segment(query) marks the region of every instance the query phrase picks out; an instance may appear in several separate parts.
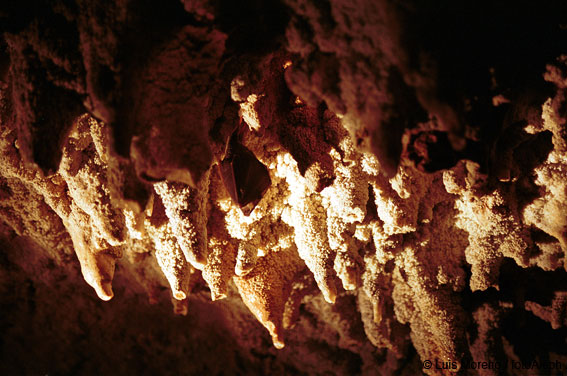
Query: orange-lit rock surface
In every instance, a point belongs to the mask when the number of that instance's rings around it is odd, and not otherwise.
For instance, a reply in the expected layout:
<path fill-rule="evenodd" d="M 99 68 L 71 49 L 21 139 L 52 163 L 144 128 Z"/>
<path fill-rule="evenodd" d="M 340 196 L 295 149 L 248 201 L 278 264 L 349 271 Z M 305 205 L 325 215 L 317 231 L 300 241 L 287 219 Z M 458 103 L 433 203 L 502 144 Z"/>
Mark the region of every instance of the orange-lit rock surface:
<path fill-rule="evenodd" d="M 560 362 L 567 369 L 567 21 L 565 5 L 468 4 L 356 0 L 287 0 L 279 2 L 167 1 L 160 5 L 134 0 L 105 4 L 89 0 L 9 3 L 0 5 L 0 328 L 0 372 L 8 374 L 431 374 L 533 374 L 542 370 L 512 368 L 514 364 Z"/>

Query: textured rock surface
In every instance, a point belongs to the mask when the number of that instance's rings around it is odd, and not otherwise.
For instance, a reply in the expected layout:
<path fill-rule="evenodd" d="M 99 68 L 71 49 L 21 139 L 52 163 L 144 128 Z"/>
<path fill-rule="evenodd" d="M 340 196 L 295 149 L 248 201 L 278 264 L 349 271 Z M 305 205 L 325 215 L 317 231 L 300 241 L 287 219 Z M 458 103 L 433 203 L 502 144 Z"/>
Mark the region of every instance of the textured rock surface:
<path fill-rule="evenodd" d="M 116 1 L 111 5 L 89 0 L 8 2 L 0 4 L 0 306 L 0 372 L 8 374 L 396 374 L 500 374 L 498 369 L 469 370 L 471 362 L 486 362 L 510 368 L 513 362 L 567 362 L 567 11 L 564 4 L 519 5 L 514 2 L 469 4 L 389 1 L 289 0 L 280 2 L 168 1 L 158 5 L 139 0 Z M 232 199 L 219 167 L 232 134 L 268 170 L 271 184 L 249 215 Z M 421 367 L 427 359 L 434 363 L 432 370 Z M 255 181 L 253 174 L 240 180 Z"/>

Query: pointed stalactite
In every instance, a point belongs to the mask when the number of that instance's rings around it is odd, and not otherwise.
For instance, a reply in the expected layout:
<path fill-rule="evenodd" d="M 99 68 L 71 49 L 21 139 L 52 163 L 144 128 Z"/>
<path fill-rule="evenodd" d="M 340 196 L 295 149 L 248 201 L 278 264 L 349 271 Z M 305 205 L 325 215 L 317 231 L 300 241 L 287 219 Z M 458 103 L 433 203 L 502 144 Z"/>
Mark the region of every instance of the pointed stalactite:
<path fill-rule="evenodd" d="M 300 260 L 292 249 L 274 251 L 259 259 L 254 269 L 243 277 L 235 276 L 234 281 L 243 300 L 246 305 L 254 315 L 270 333 L 274 346 L 279 349 L 285 347 L 283 332 L 283 317 L 286 303 L 292 289 L 292 283 L 296 274 L 301 268 Z"/>
<path fill-rule="evenodd" d="M 98 249 L 93 246 L 92 241 L 92 236 L 89 225 L 90 220 L 89 216 L 76 206 L 72 205 L 72 212 L 67 221 L 67 229 L 71 237 L 77 257 L 80 263 L 83 276 L 85 280 L 90 286 L 94 288 L 99 298 L 105 301 L 112 299 L 114 295 L 112 288 L 112 282 L 114 275 L 116 259 L 121 257 L 121 251 L 114 249 Z"/>
<path fill-rule="evenodd" d="M 154 184 L 154 189 L 162 200 L 173 231 L 182 250 L 187 260 L 197 269 L 202 270 L 206 263 L 207 257 L 207 210 L 206 206 L 209 183 L 209 171 L 203 175 L 202 180 L 198 183 L 196 188 L 192 188 L 182 183 L 161 182 Z"/>
<path fill-rule="evenodd" d="M 210 252 L 207 262 L 202 272 L 203 279 L 207 282 L 211 292 L 211 298 L 213 301 L 227 297 L 228 291 L 228 285 L 235 272 L 237 249 L 237 242 L 229 236 L 224 225 L 223 213 L 215 206 L 211 210 L 211 215 L 207 224 L 210 235 L 208 240 L 208 244 Z"/>
<path fill-rule="evenodd" d="M 81 209 L 90 216 L 94 232 L 111 245 L 116 246 L 123 244 L 126 238 L 126 229 L 124 216 L 121 209 L 116 206 L 117 201 L 112 193 L 117 190 L 112 186 L 115 179 L 110 178 L 109 173 L 108 158 L 104 152 L 103 157 L 98 153 L 90 133 L 91 122 L 84 116 L 77 120 L 73 129 L 63 149 L 63 156 L 60 167 L 59 172 L 67 184 L 70 196 Z"/>
<path fill-rule="evenodd" d="M 335 255 L 328 243 L 326 220 L 326 214 L 319 197 L 315 195 L 299 195 L 292 210 L 292 219 L 295 232 L 295 241 L 299 254 L 313 274 L 317 283 L 327 302 L 334 303 L 337 292 L 335 284 L 335 277 L 333 267 L 333 263 Z"/>
<path fill-rule="evenodd" d="M 211 186 L 208 205 L 210 208 L 207 224 L 209 255 L 205 266 L 202 272 L 202 277 L 208 285 L 211 293 L 211 297 L 212 301 L 227 298 L 229 286 L 235 273 L 236 258 L 238 246 L 238 240 L 231 237 L 227 229 L 225 218 L 225 213 L 219 206 L 219 200 L 228 198 L 224 189 L 215 189 L 215 187 L 222 187 L 223 183 L 218 168 L 214 167 L 211 170 L 210 182 Z"/>
<path fill-rule="evenodd" d="M 189 291 L 188 284 L 193 270 L 191 266 L 186 260 L 184 255 L 173 233 L 171 226 L 165 213 L 165 209 L 158 195 L 154 193 L 151 213 L 146 220 L 146 227 L 148 234 L 153 241 L 155 249 L 155 254 L 158 264 L 169 283 L 171 287 L 173 298 L 180 301 L 187 298 Z"/>
<path fill-rule="evenodd" d="M 91 123 L 83 116 L 76 121 L 63 149 L 63 155 L 58 173 L 62 179 L 59 184 L 64 184 L 67 189 L 71 203 L 68 208 L 53 208 L 69 213 L 64 218 L 64 222 L 71 236 L 81 267 L 84 278 L 96 291 L 99 297 L 104 300 L 112 299 L 113 295 L 111 284 L 114 272 L 116 258 L 121 257 L 122 253 L 120 247 L 126 240 L 126 230 L 123 212 L 115 205 L 115 201 L 111 197 L 111 182 L 109 178 L 107 159 L 100 156 L 97 152 L 90 134 Z"/>
<path fill-rule="evenodd" d="M 210 257 L 202 272 L 203 278 L 207 283 L 211 292 L 211 298 L 213 301 L 225 298 L 228 293 L 228 286 L 230 279 L 234 276 L 236 253 L 236 247 L 229 242 L 220 242 L 216 238 L 209 239 Z"/>

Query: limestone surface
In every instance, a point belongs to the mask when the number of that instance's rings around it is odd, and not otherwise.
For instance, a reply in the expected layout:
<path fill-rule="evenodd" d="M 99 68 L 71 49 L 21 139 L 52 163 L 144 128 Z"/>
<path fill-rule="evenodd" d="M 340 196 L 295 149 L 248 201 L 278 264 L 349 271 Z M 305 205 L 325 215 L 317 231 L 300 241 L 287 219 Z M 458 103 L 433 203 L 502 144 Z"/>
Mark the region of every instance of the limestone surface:
<path fill-rule="evenodd" d="M 31 0 L 0 6 L 0 98 L 0 306 L 6 313 L 0 320 L 0 373 L 51 374 L 215 373 L 234 374 L 499 374 L 511 372 L 513 364 L 567 362 L 567 59 L 564 4 L 527 7 L 508 0 L 502 5 L 443 3 L 437 7 L 422 1 L 320 0 L 245 1 L 239 6 L 227 1 L 168 1 L 160 5 L 138 0 L 119 1 L 107 6 L 92 0 L 58 0 L 40 6 Z M 236 138 L 242 154 L 231 153 L 233 186 L 229 186 L 220 168 Z M 262 191 L 261 199 L 245 209 L 233 199 Z M 69 356 L 49 359 L 43 354 L 53 346 Z M 262 164 L 270 179 L 254 175 Z M 126 353 L 122 359 L 112 351 L 113 345 Z M 79 275 L 93 290 L 81 288 Z M 38 364 L 22 366 L 33 357 Z M 29 358 L 23 353 L 33 343 Z"/>

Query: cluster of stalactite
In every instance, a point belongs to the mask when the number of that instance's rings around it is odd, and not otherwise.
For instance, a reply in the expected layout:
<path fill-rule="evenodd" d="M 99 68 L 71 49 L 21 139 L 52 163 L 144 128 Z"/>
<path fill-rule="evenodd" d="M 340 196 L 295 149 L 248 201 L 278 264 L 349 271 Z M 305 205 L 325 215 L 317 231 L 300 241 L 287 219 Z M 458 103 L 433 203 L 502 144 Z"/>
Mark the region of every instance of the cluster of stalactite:
<path fill-rule="evenodd" d="M 152 5 L 133 0 L 104 5 L 89 1 L 59 2 L 44 10 L 0 6 L 0 21 L 11 15 L 0 45 L 0 220 L 18 236 L 33 240 L 61 267 L 77 256 L 84 279 L 103 301 L 114 298 L 112 285 L 117 263 L 143 287 L 152 301 L 163 286 L 170 288 L 175 313 L 187 314 L 192 291 L 208 289 L 212 300 L 224 299 L 237 292 L 254 317 L 267 329 L 276 348 L 282 349 L 308 303 L 339 335 L 339 347 L 358 353 L 367 342 L 386 354 L 383 372 L 397 370 L 412 345 L 422 360 L 438 359 L 453 364 L 521 358 L 500 327 L 512 314 L 526 311 L 558 330 L 565 330 L 567 302 L 564 284 L 540 287 L 550 299 L 510 296 L 508 279 L 532 269 L 552 274 L 567 267 L 567 57 L 558 54 L 552 39 L 541 38 L 541 49 L 511 65 L 518 51 L 513 43 L 497 53 L 514 32 L 524 30 L 529 9 L 520 6 L 518 20 L 476 35 L 451 36 L 444 28 L 454 26 L 451 5 L 439 10 L 439 22 L 424 3 L 405 7 L 394 1 L 288 0 L 263 6 L 252 1 L 237 9 L 226 2 L 191 1 L 167 2 L 157 13 Z M 349 336 L 353 320 L 360 320 L 366 338 Z M 493 52 L 490 58 L 478 58 L 472 70 L 467 64 L 485 48 Z M 356 318 L 340 316 L 347 299 Z M 495 5 L 493 11 L 507 20 L 508 14 Z"/>
<path fill-rule="evenodd" d="M 385 178 L 374 154 L 356 148 L 344 119 L 323 108 L 309 107 L 296 97 L 284 119 L 271 120 L 277 125 L 267 125 L 261 120 L 271 102 L 262 98 L 270 96 L 269 85 L 249 89 L 246 96 L 239 95 L 247 84 L 240 78 L 234 80 L 233 100 L 239 104 L 242 121 L 240 143 L 267 168 L 271 183 L 248 216 L 229 192 L 220 165 L 225 153 L 221 147 L 215 162 L 194 185 L 167 180 L 145 183 L 149 198 L 144 207 L 129 197 L 129 180 L 136 179 L 135 162 L 110 153 L 110 127 L 88 115 L 79 116 L 65 141 L 59 170 L 49 177 L 25 165 L 20 156 L 20 141 L 10 124 L 2 123 L 1 165 L 2 193 L 1 217 L 17 234 L 31 237 L 57 257 L 74 248 L 85 280 L 103 300 L 111 299 L 115 263 L 125 258 L 134 265 L 148 255 L 155 258 L 169 285 L 179 313 L 186 312 L 187 297 L 196 284 L 207 282 L 213 300 L 224 298 L 233 282 L 247 307 L 269 332 L 277 349 L 285 345 L 286 330 L 292 330 L 303 301 L 313 296 L 315 283 L 329 305 L 334 303 L 338 294 L 349 291 L 354 294 L 368 340 L 377 347 L 386 347 L 400 358 L 410 339 L 422 358 L 460 360 L 468 351 L 464 322 L 472 317 L 482 329 L 491 306 L 482 306 L 472 313 L 460 306 L 460 292 L 498 288 L 500 265 L 508 257 L 521 267 L 536 266 L 547 271 L 563 268 L 567 246 L 567 143 L 564 118 L 559 111 L 565 104 L 566 81 L 559 68 L 550 67 L 546 77 L 558 86 L 557 94 L 543 105 L 541 122 L 525 125 L 510 152 L 522 157 L 516 168 L 531 166 L 528 172 L 518 170 L 510 181 L 489 182 L 477 163 L 463 159 L 453 167 L 433 173 L 420 172 L 409 158 L 403 160 L 392 179 Z M 559 329 L 566 301 L 560 291 L 549 307 L 526 301 L 525 308 Z M 237 188 L 250 191 L 258 181 L 253 176 Z M 535 196 L 523 203 L 517 199 L 522 191 Z M 403 153 L 407 153 L 412 139 L 408 133 Z M 423 124 L 421 129 L 430 129 L 435 124 Z M 284 73 L 285 61 L 277 69 Z"/>

